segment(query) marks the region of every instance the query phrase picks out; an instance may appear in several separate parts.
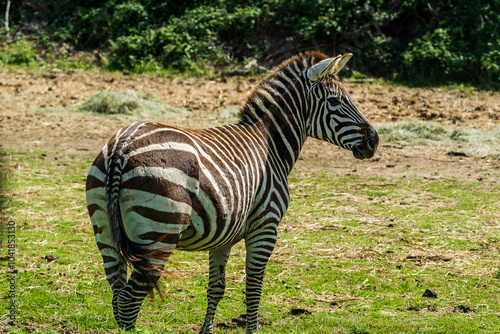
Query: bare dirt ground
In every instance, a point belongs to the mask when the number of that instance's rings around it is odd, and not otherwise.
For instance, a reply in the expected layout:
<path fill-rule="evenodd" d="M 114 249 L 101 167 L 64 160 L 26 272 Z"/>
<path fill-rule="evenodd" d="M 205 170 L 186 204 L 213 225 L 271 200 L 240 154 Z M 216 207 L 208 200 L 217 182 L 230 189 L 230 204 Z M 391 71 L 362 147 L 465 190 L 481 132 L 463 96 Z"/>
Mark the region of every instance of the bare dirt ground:
<path fill-rule="evenodd" d="M 195 79 L 167 78 L 155 75 L 136 75 L 117 73 L 96 73 L 72 70 L 48 72 L 0 72 L 0 145 L 5 149 L 43 150 L 55 152 L 60 159 L 85 156 L 91 160 L 115 131 L 132 120 L 121 117 L 70 113 L 47 112 L 42 108 L 72 107 L 81 104 L 99 92 L 129 89 L 156 94 L 168 104 L 185 108 L 191 112 L 178 119 L 169 119 L 168 122 L 189 127 L 205 127 L 219 124 L 214 119 L 220 111 L 229 106 L 242 105 L 251 89 L 258 83 L 259 78 L 223 78 Z M 500 123 L 500 92 L 448 90 L 437 88 L 413 88 L 345 83 L 358 107 L 374 124 L 414 119 L 432 120 L 447 126 L 462 126 L 483 129 L 497 128 Z M 490 173 L 487 182 L 500 182 L 499 172 L 500 162 L 497 155 L 489 156 L 449 156 L 450 152 L 460 150 L 460 147 L 439 146 L 433 147 L 406 144 L 396 145 L 382 142 L 375 158 L 369 161 L 356 161 L 350 153 L 325 143 L 309 139 L 301 156 L 302 161 L 317 161 L 316 167 L 300 162 L 296 165 L 299 171 L 306 172 L 316 168 L 330 170 L 340 174 L 353 173 L 381 176 L 393 176 L 415 174 L 425 177 L 453 177 L 461 179 L 481 178 L 486 173 Z"/>

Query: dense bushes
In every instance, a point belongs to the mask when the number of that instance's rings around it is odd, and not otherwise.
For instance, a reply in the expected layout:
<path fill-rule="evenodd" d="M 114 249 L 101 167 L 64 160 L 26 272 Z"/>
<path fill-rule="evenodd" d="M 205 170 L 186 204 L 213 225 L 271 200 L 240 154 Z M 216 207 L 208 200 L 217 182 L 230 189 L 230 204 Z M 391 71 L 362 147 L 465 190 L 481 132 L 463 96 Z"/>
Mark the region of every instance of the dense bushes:
<path fill-rule="evenodd" d="M 427 76 L 436 81 L 445 80 L 496 82 L 500 81 L 500 2 L 476 1 L 455 1 L 454 5 L 439 2 L 435 2 L 432 14 L 436 17 L 428 25 L 421 28 L 423 34 L 414 40 L 409 42 L 401 56 L 402 68 L 418 79 L 423 81 Z"/>
<path fill-rule="evenodd" d="M 64 42 L 79 50 L 95 50 L 108 54 L 108 67 L 116 70 L 131 69 L 137 71 L 162 67 L 181 71 L 194 69 L 208 62 L 217 65 L 252 57 L 271 65 L 296 52 L 309 49 L 319 49 L 329 54 L 352 52 L 356 54 L 352 67 L 361 72 L 416 83 L 440 83 L 454 81 L 491 84 L 500 81 L 500 5 L 498 0 L 487 1 L 473 0 L 408 0 L 404 1 L 382 0 L 286 0 L 221 0 L 217 1 L 199 0 L 192 1 L 114 0 L 103 1 L 91 0 L 72 1 L 64 0 L 47 0 L 31 1 L 25 0 L 14 3 L 16 13 L 11 16 L 23 33 L 49 36 L 50 42 Z"/>

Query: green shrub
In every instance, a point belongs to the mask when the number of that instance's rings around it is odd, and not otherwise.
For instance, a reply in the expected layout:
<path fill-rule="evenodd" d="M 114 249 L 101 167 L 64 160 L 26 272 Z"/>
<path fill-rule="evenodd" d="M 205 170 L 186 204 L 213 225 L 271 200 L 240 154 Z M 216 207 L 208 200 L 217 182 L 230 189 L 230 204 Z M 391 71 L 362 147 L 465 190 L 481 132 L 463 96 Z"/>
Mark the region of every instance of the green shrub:
<path fill-rule="evenodd" d="M 192 70 L 193 64 L 203 59 L 215 59 L 222 57 L 224 48 L 220 44 L 219 37 L 214 31 L 220 29 L 225 23 L 223 11 L 210 7 L 205 8 L 201 7 L 194 10 L 181 18 L 172 18 L 169 25 L 156 29 L 145 30 L 140 35 L 120 36 L 115 42 L 111 42 L 111 49 L 109 54 L 110 68 L 119 70 L 136 68 L 144 61 L 154 61 L 166 68 L 176 68 L 180 70 Z"/>
<path fill-rule="evenodd" d="M 500 82 L 500 38 L 494 42 L 488 42 L 488 51 L 482 55 L 480 59 L 482 72 L 484 73 L 484 78 L 486 82 Z"/>
<path fill-rule="evenodd" d="M 109 68 L 115 70 L 156 70 L 159 66 L 180 71 L 195 71 L 202 64 L 226 65 L 234 60 L 239 61 L 252 57 L 274 64 L 302 50 L 318 49 L 332 55 L 348 52 L 357 54 L 348 66 L 358 72 L 397 79 L 402 82 L 423 84 L 453 82 L 498 85 L 500 78 L 500 3 L 488 1 L 453 0 L 409 0 L 402 2 L 387 0 L 324 0 L 320 1 L 298 0 L 220 0 L 166 1 L 136 0 L 88 0 L 60 2 L 55 0 L 20 1 L 13 19 L 23 32 L 34 32 L 44 37 L 40 40 L 47 46 L 47 35 L 52 41 L 68 43 L 78 50 L 99 49 L 99 53 L 108 53 Z"/>
<path fill-rule="evenodd" d="M 7 65 L 19 65 L 24 64 L 29 65 L 35 62 L 35 56 L 39 51 L 34 47 L 33 43 L 29 42 L 25 39 L 21 40 L 11 44 L 7 43 L 4 43 L 1 48 L 0 53 L 0 63 Z"/>
<path fill-rule="evenodd" d="M 442 83 L 450 82 L 483 83 L 488 82 L 498 85 L 500 77 L 499 65 L 500 25 L 498 12 L 500 8 L 498 3 L 461 0 L 449 1 L 430 1 L 428 5 L 431 16 L 427 23 L 419 27 L 419 36 L 409 42 L 401 56 L 400 65 L 400 79 L 407 81 Z"/>
<path fill-rule="evenodd" d="M 423 37 L 418 39 L 414 42 L 409 43 L 408 49 L 402 55 L 403 63 L 406 73 L 410 74 L 421 80 L 428 78 L 435 80 L 444 75 L 449 76 L 453 68 L 455 68 L 453 74 L 463 76 L 462 70 L 466 68 L 466 63 L 467 59 L 460 55 L 454 54 L 449 50 L 452 42 L 448 32 L 444 29 L 439 28 L 431 32 L 427 32 Z"/>
<path fill-rule="evenodd" d="M 150 23 L 147 9 L 142 5 L 140 1 L 125 1 L 115 0 L 98 2 L 88 0 L 76 2 L 69 2 L 62 6 L 58 7 L 62 15 L 56 15 L 54 25 L 55 27 L 54 38 L 60 40 L 68 41 L 80 49 L 99 48 L 107 44 L 109 40 L 114 40 L 122 36 L 138 34 L 147 29 Z M 40 2 L 50 3 L 50 0 L 45 0 Z"/>

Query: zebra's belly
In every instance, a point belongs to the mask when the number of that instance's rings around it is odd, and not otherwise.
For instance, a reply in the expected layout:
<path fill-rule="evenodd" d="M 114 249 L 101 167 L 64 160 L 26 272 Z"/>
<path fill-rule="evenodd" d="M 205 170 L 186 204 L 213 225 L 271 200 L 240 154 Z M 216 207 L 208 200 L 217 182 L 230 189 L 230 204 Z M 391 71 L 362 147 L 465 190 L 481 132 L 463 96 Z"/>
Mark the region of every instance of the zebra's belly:
<path fill-rule="evenodd" d="M 209 223 L 205 222 L 199 217 L 196 215 L 192 215 L 189 226 L 181 235 L 176 248 L 180 250 L 194 251 L 209 250 L 219 248 L 228 245 L 234 244 L 241 240 L 244 236 L 244 224 L 242 221 L 238 222 L 232 222 L 226 220 L 225 224 L 218 224 L 214 221 Z"/>

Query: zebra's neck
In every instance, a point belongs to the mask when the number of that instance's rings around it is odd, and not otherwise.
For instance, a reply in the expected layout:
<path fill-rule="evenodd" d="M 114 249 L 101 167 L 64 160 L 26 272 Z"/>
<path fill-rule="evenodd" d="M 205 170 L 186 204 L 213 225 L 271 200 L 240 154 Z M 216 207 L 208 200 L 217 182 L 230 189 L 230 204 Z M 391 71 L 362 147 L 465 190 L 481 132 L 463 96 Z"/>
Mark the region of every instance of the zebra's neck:
<path fill-rule="evenodd" d="M 306 139 L 306 120 L 305 113 L 307 102 L 302 87 L 296 87 L 296 80 L 286 75 L 280 75 L 269 79 L 257 87 L 240 113 L 241 124 L 255 127 L 267 140 L 269 147 L 269 152 L 283 162 L 287 176 L 297 159 Z"/>
<path fill-rule="evenodd" d="M 305 74 L 308 68 L 327 57 L 319 52 L 307 52 L 298 55 L 280 65 L 278 69 L 265 78 L 253 91 L 239 114 L 240 124 L 244 124 L 257 127 L 268 140 L 270 152 L 285 163 L 286 174 L 288 174 L 296 161 L 307 136 L 307 129 L 310 116 L 308 114 L 309 104 L 307 91 L 310 85 L 306 79 Z"/>

